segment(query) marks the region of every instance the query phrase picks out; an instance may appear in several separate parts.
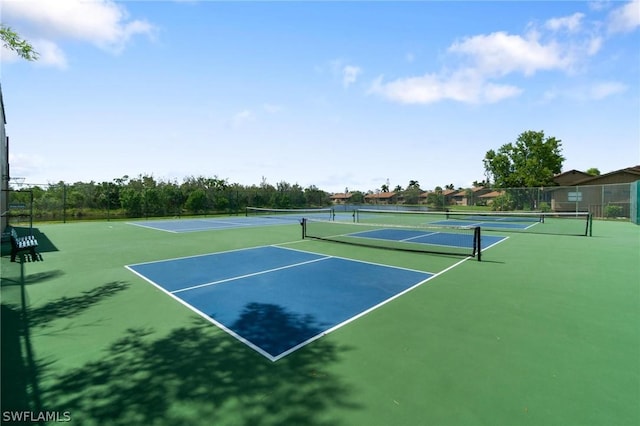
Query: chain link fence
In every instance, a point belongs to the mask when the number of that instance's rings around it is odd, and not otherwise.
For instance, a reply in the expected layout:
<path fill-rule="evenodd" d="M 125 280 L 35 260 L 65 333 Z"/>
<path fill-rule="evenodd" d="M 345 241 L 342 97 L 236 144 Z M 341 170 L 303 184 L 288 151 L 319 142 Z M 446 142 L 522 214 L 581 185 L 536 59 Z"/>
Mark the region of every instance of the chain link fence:
<path fill-rule="evenodd" d="M 6 210 L 3 214 L 11 225 L 30 226 L 33 221 L 113 220 L 112 219 L 243 214 L 246 207 L 294 208 L 325 207 L 329 204 L 328 194 L 318 190 L 313 194 L 300 190 L 290 192 L 273 190 L 267 191 L 259 187 L 229 187 L 222 189 L 197 189 L 187 192 L 172 186 L 148 188 L 136 188 L 119 186 L 111 184 L 58 184 L 44 185 L 24 184 L 12 185 L 6 193 Z M 407 205 L 400 196 L 397 202 L 383 206 L 392 209 L 424 209 L 435 210 L 461 206 L 481 206 L 487 210 L 565 212 L 590 212 L 594 218 L 632 218 L 632 183 L 606 185 L 528 188 L 486 189 L 484 196 L 469 190 L 459 190 L 456 198 L 442 196 L 442 204 L 429 205 L 427 200 L 418 205 Z M 348 210 L 348 206 L 336 205 L 336 211 Z"/>

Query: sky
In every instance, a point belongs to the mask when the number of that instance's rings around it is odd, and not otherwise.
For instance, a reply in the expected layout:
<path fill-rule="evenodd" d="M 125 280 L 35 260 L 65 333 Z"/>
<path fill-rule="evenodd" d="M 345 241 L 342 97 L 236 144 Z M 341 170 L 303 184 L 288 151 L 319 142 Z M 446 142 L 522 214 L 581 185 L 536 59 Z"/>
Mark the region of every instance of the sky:
<path fill-rule="evenodd" d="M 0 76 L 10 147 L 11 175 L 32 184 L 88 182 L 109 182 L 122 177 L 152 176 L 157 180 L 181 183 L 187 177 L 213 177 L 244 185 L 288 183 L 334 192 L 379 190 L 382 185 L 405 188 L 413 180 L 426 190 L 441 186 L 467 187 L 486 178 L 482 161 L 487 151 L 517 140 L 524 131 L 538 131 L 562 141 L 563 171 L 596 168 L 605 173 L 640 164 L 640 1 L 406 1 L 230 2 L 220 1 L 0 0 L 0 21 L 28 40 L 39 54 L 37 62 L 24 61 L 4 47 L 0 53 Z"/>

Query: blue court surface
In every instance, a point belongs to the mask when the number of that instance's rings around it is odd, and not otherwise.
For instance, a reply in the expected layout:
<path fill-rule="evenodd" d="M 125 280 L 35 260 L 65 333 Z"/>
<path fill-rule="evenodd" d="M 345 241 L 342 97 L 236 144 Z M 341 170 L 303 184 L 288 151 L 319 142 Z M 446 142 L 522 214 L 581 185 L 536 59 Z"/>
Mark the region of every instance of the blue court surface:
<path fill-rule="evenodd" d="M 472 248 L 474 236 L 471 234 L 464 234 L 432 231 L 399 229 L 388 228 L 386 229 L 378 229 L 348 234 L 353 237 L 415 243 L 438 246 L 458 248 Z M 481 240 L 481 249 L 484 250 L 504 240 L 506 237 L 482 235 Z"/>
<path fill-rule="evenodd" d="M 434 277 L 432 273 L 352 260 L 274 246 L 259 247 L 127 266 L 127 268 L 271 360 L 275 361 Z"/>
<path fill-rule="evenodd" d="M 233 217 L 206 218 L 184 219 L 156 220 L 129 222 L 129 224 L 168 232 L 179 233 L 240 228 L 247 227 L 281 225 L 287 225 L 298 222 L 302 218 L 294 217 L 284 217 L 280 218 L 268 217 L 252 217 L 237 216 Z"/>

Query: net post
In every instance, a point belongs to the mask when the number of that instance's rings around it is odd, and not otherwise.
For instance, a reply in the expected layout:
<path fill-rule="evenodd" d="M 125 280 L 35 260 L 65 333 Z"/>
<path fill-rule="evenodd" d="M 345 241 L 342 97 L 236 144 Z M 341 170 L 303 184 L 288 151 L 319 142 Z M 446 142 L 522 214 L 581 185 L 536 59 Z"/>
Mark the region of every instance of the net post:
<path fill-rule="evenodd" d="M 587 229 L 585 233 L 586 236 L 588 232 L 588 236 L 592 236 L 592 229 L 593 225 L 592 224 L 592 220 L 593 216 L 591 212 L 588 213 L 587 224 Z"/>
<path fill-rule="evenodd" d="M 475 243 L 474 250 L 476 251 L 477 255 L 477 260 L 481 262 L 481 227 L 476 227 L 474 231 L 474 245 Z"/>
<path fill-rule="evenodd" d="M 306 218 L 302 218 L 300 222 L 300 224 L 302 228 L 302 239 L 305 239 L 306 237 L 306 226 L 307 220 Z"/>

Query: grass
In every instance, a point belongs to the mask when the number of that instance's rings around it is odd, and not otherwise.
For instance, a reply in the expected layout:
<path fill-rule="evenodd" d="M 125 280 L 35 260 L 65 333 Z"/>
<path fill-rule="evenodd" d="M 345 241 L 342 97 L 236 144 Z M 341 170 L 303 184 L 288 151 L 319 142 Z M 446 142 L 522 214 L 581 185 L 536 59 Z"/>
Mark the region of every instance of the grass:
<path fill-rule="evenodd" d="M 627 222 L 595 221 L 593 237 L 584 237 L 515 233 L 483 255 L 483 262 L 465 261 L 420 287 L 274 363 L 208 323 L 124 268 L 126 264 L 270 244 L 279 244 L 341 256 L 435 272 L 442 271 L 461 259 L 396 252 L 313 241 L 300 241 L 299 225 L 171 234 L 112 221 L 37 225 L 44 262 L 10 263 L 7 255 L 2 256 L 2 412 L 19 410 L 68 412 L 72 424 L 91 425 L 366 425 L 595 425 L 634 426 L 640 424 L 640 227 Z"/>

